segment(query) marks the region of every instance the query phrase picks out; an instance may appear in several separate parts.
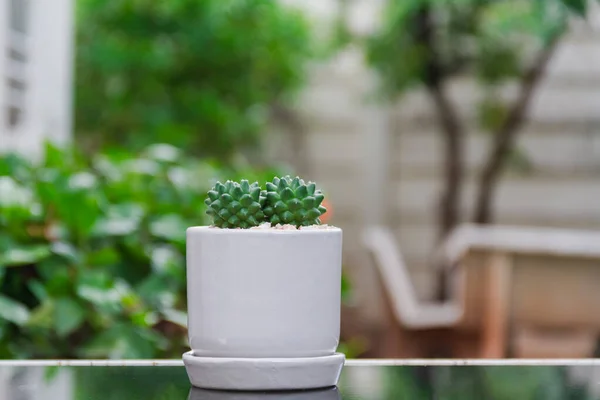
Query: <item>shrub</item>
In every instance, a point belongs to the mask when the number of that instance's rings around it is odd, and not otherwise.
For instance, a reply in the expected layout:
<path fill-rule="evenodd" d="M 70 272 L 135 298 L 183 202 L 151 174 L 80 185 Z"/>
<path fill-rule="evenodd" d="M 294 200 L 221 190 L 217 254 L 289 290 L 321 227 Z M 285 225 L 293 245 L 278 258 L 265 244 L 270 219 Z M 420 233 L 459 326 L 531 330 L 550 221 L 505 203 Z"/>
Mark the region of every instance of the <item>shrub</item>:
<path fill-rule="evenodd" d="M 100 154 L 89 161 L 75 153 L 48 146 L 44 161 L 35 165 L 15 155 L 0 156 L 0 358 L 144 358 L 179 357 L 187 349 L 186 328 L 185 230 L 189 226 L 206 224 L 204 197 L 215 179 L 247 179 L 264 182 L 281 171 L 255 171 L 244 168 L 223 168 L 216 163 L 186 157 L 177 148 L 162 144 L 150 146 L 138 155 L 117 152 Z"/>
<path fill-rule="evenodd" d="M 148 0 L 78 0 L 76 64 L 76 130 L 80 139 L 88 145 L 124 145 L 135 148 L 156 142 L 165 142 L 184 148 L 193 154 L 229 158 L 238 150 L 258 144 L 260 130 L 265 126 L 271 104 L 289 101 L 304 79 L 304 65 L 313 52 L 310 43 L 308 24 L 300 13 L 276 1 L 266 0 L 192 0 L 159 1 Z"/>

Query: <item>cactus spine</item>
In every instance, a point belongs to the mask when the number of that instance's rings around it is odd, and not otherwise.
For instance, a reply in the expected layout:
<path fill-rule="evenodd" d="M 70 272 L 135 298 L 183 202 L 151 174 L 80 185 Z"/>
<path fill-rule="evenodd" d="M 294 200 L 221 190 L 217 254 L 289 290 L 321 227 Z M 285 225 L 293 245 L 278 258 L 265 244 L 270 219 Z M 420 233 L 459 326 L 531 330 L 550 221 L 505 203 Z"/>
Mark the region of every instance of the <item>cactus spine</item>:
<path fill-rule="evenodd" d="M 315 225 L 320 224 L 320 216 L 326 212 L 326 208 L 321 205 L 324 196 L 320 190 L 316 188 L 316 184 L 312 182 L 305 183 L 301 178 L 297 177 L 292 179 L 289 175 L 281 178 L 275 177 L 272 182 L 266 182 L 266 202 L 263 210 L 267 221 L 272 225 L 283 224 L 291 224 L 297 227 Z"/>
<path fill-rule="evenodd" d="M 263 210 L 265 199 L 264 194 L 257 182 L 250 184 L 246 179 L 239 182 L 228 181 L 224 184 L 217 182 L 213 188 L 208 192 L 208 196 L 204 203 L 208 206 L 206 213 L 212 217 L 214 226 L 222 228 L 240 228 L 244 229 L 257 226 L 264 221 L 265 216 Z"/>

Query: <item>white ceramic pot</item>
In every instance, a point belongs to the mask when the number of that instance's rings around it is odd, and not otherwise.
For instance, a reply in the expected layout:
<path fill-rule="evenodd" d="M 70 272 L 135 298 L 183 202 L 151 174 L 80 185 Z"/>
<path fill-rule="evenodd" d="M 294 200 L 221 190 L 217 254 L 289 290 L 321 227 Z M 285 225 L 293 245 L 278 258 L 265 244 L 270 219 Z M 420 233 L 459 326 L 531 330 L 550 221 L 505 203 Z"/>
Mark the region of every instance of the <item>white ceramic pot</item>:
<path fill-rule="evenodd" d="M 188 336 L 193 355 L 204 357 L 269 358 L 317 357 L 334 354 L 339 342 L 341 285 L 342 232 L 340 228 L 295 230 L 255 229 L 222 229 L 206 227 L 191 227 L 187 232 Z"/>

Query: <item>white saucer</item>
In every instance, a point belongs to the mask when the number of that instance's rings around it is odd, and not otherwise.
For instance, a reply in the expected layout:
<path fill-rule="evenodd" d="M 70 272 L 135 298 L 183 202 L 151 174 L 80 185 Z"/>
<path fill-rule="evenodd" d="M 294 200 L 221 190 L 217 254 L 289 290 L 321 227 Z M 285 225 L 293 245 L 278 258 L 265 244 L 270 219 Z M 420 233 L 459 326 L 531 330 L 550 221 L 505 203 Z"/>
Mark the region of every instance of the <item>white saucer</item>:
<path fill-rule="evenodd" d="M 300 358 L 233 358 L 199 357 L 193 355 L 191 351 L 182 355 L 188 376 L 193 386 L 206 389 L 235 390 L 239 391 L 312 389 L 329 387 L 337 384 L 345 359 L 344 354 L 338 353 L 328 356 Z"/>
<path fill-rule="evenodd" d="M 341 396 L 336 387 L 321 389 L 294 391 L 249 391 L 245 392 L 239 391 L 225 391 L 208 389 L 204 389 L 193 387 L 189 393 L 188 400 L 341 400 Z"/>

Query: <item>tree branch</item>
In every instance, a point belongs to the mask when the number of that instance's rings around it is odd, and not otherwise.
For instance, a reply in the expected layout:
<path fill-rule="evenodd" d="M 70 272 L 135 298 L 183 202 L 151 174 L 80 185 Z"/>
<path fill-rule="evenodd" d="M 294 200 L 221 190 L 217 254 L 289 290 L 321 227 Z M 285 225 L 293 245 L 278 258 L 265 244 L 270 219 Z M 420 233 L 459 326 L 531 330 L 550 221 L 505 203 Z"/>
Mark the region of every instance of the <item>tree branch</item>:
<path fill-rule="evenodd" d="M 547 67 L 558 45 L 562 30 L 554 34 L 550 40 L 539 53 L 535 60 L 522 77 L 520 84 L 519 96 L 511 107 L 504 122 L 495 133 L 493 146 L 479 179 L 479 189 L 474 218 L 474 222 L 483 224 L 491 222 L 493 218 L 491 203 L 496 185 L 508 155 L 514 147 L 516 138 L 520 129 L 525 122 L 531 100 L 535 90 L 544 77 Z"/>
<path fill-rule="evenodd" d="M 462 125 L 457 112 L 447 96 L 441 83 L 428 86 L 430 95 L 436 106 L 436 110 L 440 129 L 443 133 L 445 144 L 444 165 L 445 177 L 443 194 L 440 199 L 440 229 L 439 234 L 440 238 L 445 237 L 454 227 L 460 221 L 460 193 L 462 188 L 463 176 L 463 145 L 462 145 L 464 133 Z"/>

